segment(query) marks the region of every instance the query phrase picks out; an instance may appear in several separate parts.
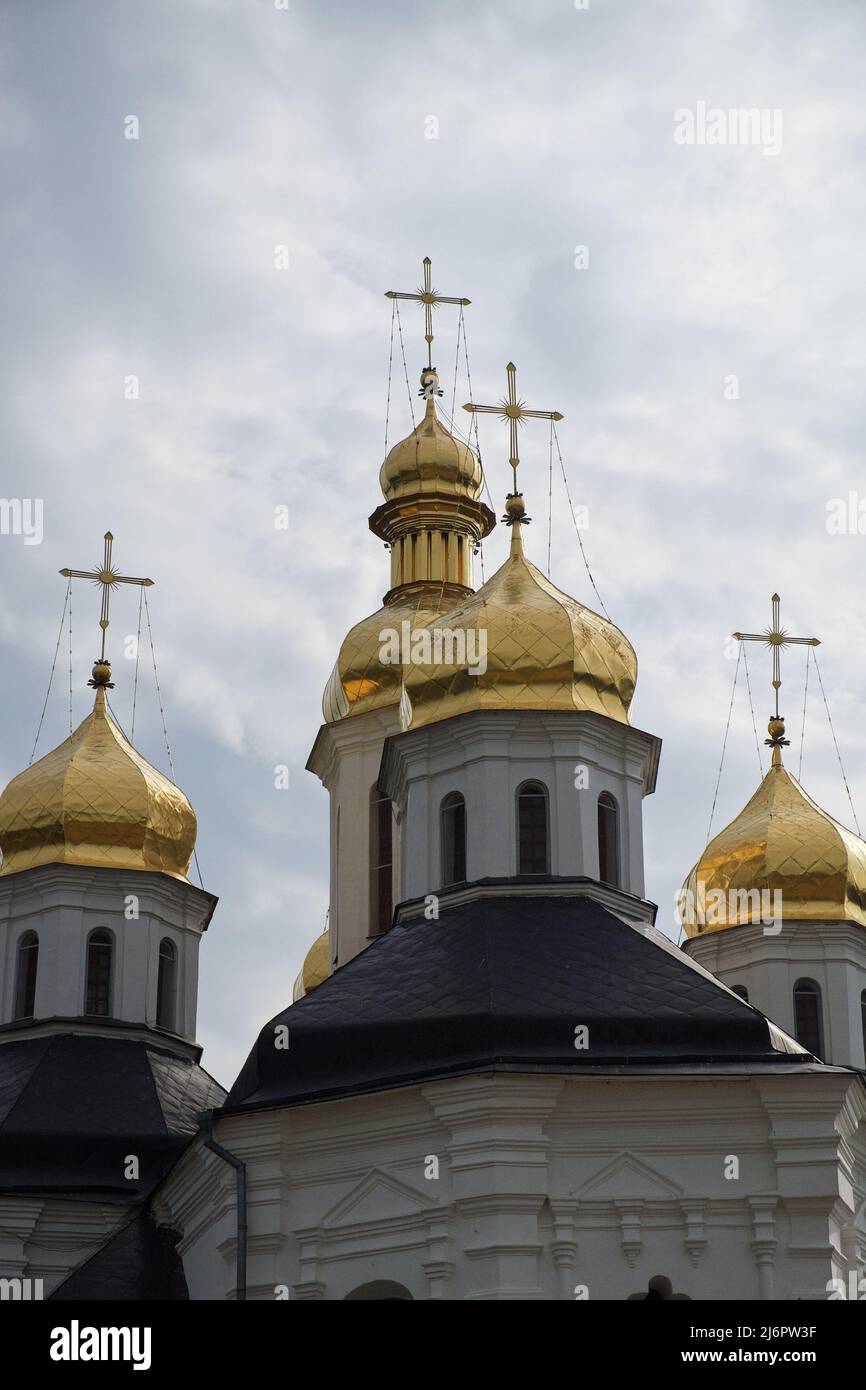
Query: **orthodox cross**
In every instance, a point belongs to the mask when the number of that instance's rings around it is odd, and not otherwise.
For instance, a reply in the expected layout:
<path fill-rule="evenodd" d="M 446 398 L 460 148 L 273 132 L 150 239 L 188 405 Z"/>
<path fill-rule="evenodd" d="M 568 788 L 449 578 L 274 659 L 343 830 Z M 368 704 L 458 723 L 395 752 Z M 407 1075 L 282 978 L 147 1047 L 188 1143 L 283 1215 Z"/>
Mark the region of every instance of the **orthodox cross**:
<path fill-rule="evenodd" d="M 113 534 L 107 531 L 104 537 L 104 554 L 101 566 L 97 564 L 92 570 L 86 571 L 64 568 L 59 571 L 64 577 L 89 579 L 102 587 L 101 610 L 99 624 L 102 630 L 102 643 L 100 656 L 97 665 L 108 670 L 103 672 L 104 678 L 97 679 L 97 667 L 94 667 L 94 678 L 89 684 L 109 685 L 110 666 L 105 656 L 107 630 L 109 626 L 110 593 L 118 584 L 130 584 L 150 588 L 154 583 L 153 579 L 131 577 L 120 574 L 112 565 Z"/>
<path fill-rule="evenodd" d="M 386 297 L 397 300 L 411 300 L 423 304 L 425 311 L 425 337 L 428 347 L 428 372 L 434 372 L 432 360 L 433 324 L 433 308 L 440 304 L 453 304 L 467 307 L 471 301 L 467 298 L 441 295 L 432 288 L 431 271 L 431 258 L 425 257 L 423 261 L 423 286 L 414 293 L 390 291 L 386 292 Z"/>
<path fill-rule="evenodd" d="M 520 462 L 518 452 L 518 427 L 525 418 L 540 418 L 558 421 L 564 418 L 560 412 L 528 409 L 518 397 L 516 387 L 516 366 L 510 362 L 506 366 L 507 378 L 507 396 L 497 405 L 479 405 L 472 403 L 465 404 L 464 409 L 473 413 L 491 413 L 496 414 L 509 425 L 510 439 L 510 454 L 509 463 L 513 471 L 514 495 L 518 497 L 517 470 Z"/>
<path fill-rule="evenodd" d="M 781 684 L 780 659 L 781 651 L 790 645 L 805 645 L 814 647 L 820 644 L 820 640 L 814 637 L 798 637 L 790 635 L 780 624 L 780 596 L 775 592 L 771 598 L 771 626 L 762 633 L 735 632 L 731 636 L 740 641 L 760 642 L 772 650 L 773 661 L 772 670 L 772 683 L 775 693 L 775 708 L 770 727 L 771 738 L 765 741 L 775 748 L 788 743 L 784 736 L 784 721 L 779 711 L 779 692 Z"/>

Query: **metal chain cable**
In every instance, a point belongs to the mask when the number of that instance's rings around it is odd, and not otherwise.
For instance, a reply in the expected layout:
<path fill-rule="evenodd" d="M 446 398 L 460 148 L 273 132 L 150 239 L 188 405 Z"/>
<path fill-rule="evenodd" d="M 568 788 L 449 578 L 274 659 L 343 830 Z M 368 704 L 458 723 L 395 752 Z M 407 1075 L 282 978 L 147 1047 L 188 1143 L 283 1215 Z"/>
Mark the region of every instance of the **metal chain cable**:
<path fill-rule="evenodd" d="M 144 607 L 155 682 L 167 756 L 170 770 L 172 782 L 177 786 L 177 781 L 168 736 L 165 715 L 159 682 L 150 615 L 146 593 L 144 590 Z M 194 845 L 193 850 L 193 857 L 201 886 L 203 887 L 203 880 L 198 860 L 197 851 Z"/>
<path fill-rule="evenodd" d="M 817 657 L 813 651 L 813 657 L 830 728 L 843 781 L 854 821 L 857 834 L 861 834 L 860 828 L 850 789 L 842 760 L 840 751 L 827 700 L 823 682 Z"/>
<path fill-rule="evenodd" d="M 549 455 L 548 501 L 547 576 L 550 580 L 551 568 L 552 530 L 552 490 L 553 468 L 553 420 L 550 420 Z"/>
<path fill-rule="evenodd" d="M 416 427 L 411 389 L 409 381 L 407 364 L 402 331 L 401 319 L 396 299 L 394 303 L 396 311 L 399 338 L 404 369 L 404 374 L 407 390 L 413 434 Z"/>
<path fill-rule="evenodd" d="M 34 759 L 39 738 L 43 724 L 52 685 L 59 648 L 62 638 L 65 621 L 71 593 L 71 578 L 68 582 L 66 597 L 64 603 L 53 660 L 50 671 L 48 685 L 29 761 L 28 767 L 32 765 Z"/>
<path fill-rule="evenodd" d="M 709 844 L 712 825 L 715 813 L 724 762 L 732 715 L 735 693 L 737 685 L 740 662 L 742 655 L 742 644 L 740 644 L 734 674 L 730 700 L 716 784 L 707 830 L 705 846 Z"/>
<path fill-rule="evenodd" d="M 807 659 L 805 676 L 801 731 L 801 736 L 797 780 L 801 780 L 804 749 L 806 710 L 810 662 L 812 654 L 812 647 L 807 647 Z"/>
<path fill-rule="evenodd" d="M 390 335 L 387 388 L 384 445 L 384 453 L 383 457 L 387 458 L 388 448 L 390 406 L 390 401 L 392 381 L 392 370 L 395 314 L 396 310 L 396 299 L 392 306 L 392 313 Z"/>
<path fill-rule="evenodd" d="M 757 728 L 755 712 L 751 689 L 747 653 L 744 645 L 741 641 L 740 646 L 743 656 L 746 682 L 756 748 L 757 756 L 759 767 L 759 778 L 763 780 L 764 770 L 761 755 L 759 738 Z"/>
<path fill-rule="evenodd" d="M 556 429 L 555 422 L 551 421 L 553 436 L 555 442 L 569 507 L 583 562 L 593 590 L 600 604 L 602 611 L 609 622 L 613 621 L 610 617 L 597 586 L 590 568 L 577 522 Z"/>
<path fill-rule="evenodd" d="M 140 652 L 140 645 L 143 599 L 145 591 L 143 585 L 140 589 L 140 596 L 136 642 L 136 649 L 132 706 L 130 742 L 134 742 L 135 719 L 136 715 L 137 689 L 139 674 Z"/>

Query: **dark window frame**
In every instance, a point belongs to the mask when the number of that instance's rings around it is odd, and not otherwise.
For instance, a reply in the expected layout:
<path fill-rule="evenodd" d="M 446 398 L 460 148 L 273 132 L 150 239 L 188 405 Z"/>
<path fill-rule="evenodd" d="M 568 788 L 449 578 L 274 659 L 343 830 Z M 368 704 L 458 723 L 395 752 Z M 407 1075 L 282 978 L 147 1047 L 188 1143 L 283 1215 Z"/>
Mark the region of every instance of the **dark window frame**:
<path fill-rule="evenodd" d="M 440 805 L 441 863 L 442 886 L 447 887 L 466 882 L 466 845 L 467 821 L 465 797 L 458 791 L 452 791 L 445 796 Z"/>
<path fill-rule="evenodd" d="M 16 952 L 16 974 L 14 1008 L 14 1021 L 30 1019 L 34 1018 L 36 987 L 38 968 L 39 942 L 38 934 L 33 931 L 26 931 L 19 939 Z"/>
<path fill-rule="evenodd" d="M 114 956 L 114 940 L 112 935 L 107 929 L 99 928 L 89 934 L 87 942 L 84 1015 L 90 1017 L 111 1017 Z"/>
<path fill-rule="evenodd" d="M 176 945 L 170 937 L 165 937 L 159 942 L 157 992 L 157 1007 L 156 1018 L 157 1026 L 175 1032 L 177 1025 L 177 1000 L 178 954 Z"/>
<path fill-rule="evenodd" d="M 517 875 L 542 876 L 550 874 L 550 833 L 549 796 L 547 787 L 536 779 L 529 779 L 518 787 L 516 795 L 517 835 Z"/>
<path fill-rule="evenodd" d="M 369 820 L 370 910 L 369 935 L 380 935 L 388 931 L 392 923 L 393 911 L 393 806 L 391 800 L 374 785 L 370 794 Z"/>
<path fill-rule="evenodd" d="M 811 979 L 805 978 L 796 981 L 793 991 L 794 1021 L 795 1036 L 798 1042 L 815 1056 L 822 1058 L 824 1049 L 823 1015 L 821 990 L 817 982 Z"/>
<path fill-rule="evenodd" d="M 615 797 L 609 791 L 601 791 L 597 801 L 597 837 L 599 861 L 599 878 L 601 882 L 616 888 L 621 888 L 620 839 L 619 806 Z"/>

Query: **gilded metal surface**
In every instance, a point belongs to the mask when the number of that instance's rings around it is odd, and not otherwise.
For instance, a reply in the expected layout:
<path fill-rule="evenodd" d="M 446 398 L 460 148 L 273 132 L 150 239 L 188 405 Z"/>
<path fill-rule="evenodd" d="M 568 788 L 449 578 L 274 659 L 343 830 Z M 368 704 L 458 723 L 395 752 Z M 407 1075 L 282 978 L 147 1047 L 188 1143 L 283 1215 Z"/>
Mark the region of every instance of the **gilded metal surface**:
<path fill-rule="evenodd" d="M 143 587 L 152 587 L 154 582 L 151 578 L 139 578 L 122 575 L 113 567 L 112 560 L 113 536 L 111 532 L 106 532 L 104 536 L 104 554 L 102 563 L 94 566 L 93 570 L 87 571 L 64 568 L 59 571 L 61 575 L 67 578 L 86 578 L 101 586 L 101 611 L 99 623 L 102 633 L 101 662 L 105 660 L 106 637 L 109 623 L 110 592 L 119 584 L 128 584 Z"/>
<path fill-rule="evenodd" d="M 293 993 L 293 1002 L 297 1002 L 329 977 L 331 970 L 330 934 L 327 928 L 313 943 L 307 953 L 301 970 L 295 982 Z"/>
<path fill-rule="evenodd" d="M 423 286 L 414 293 L 390 291 L 386 292 L 386 297 L 396 300 L 413 300 L 423 305 L 425 313 L 425 337 L 428 347 L 428 370 L 432 371 L 433 309 L 438 305 L 444 303 L 462 306 L 468 306 L 471 302 L 468 298 L 443 296 L 432 288 L 432 265 L 430 257 L 425 257 L 422 263 Z"/>
<path fill-rule="evenodd" d="M 386 499 L 412 497 L 428 492 L 477 499 L 484 483 L 480 461 L 470 447 L 454 437 L 437 418 L 434 400 L 430 398 L 427 403 L 425 415 L 411 434 L 391 449 L 380 470 L 380 485 Z"/>
<path fill-rule="evenodd" d="M 774 717 L 777 721 L 781 718 L 779 708 L 779 693 L 781 685 L 780 652 L 790 645 L 820 646 L 820 639 L 793 636 L 781 627 L 780 614 L 780 596 L 775 592 L 771 597 L 771 626 L 762 633 L 752 633 L 736 632 L 731 635 L 736 639 L 742 641 L 761 642 L 772 651 L 772 683 L 775 693 Z"/>
<path fill-rule="evenodd" d="M 439 628 L 463 633 L 466 652 L 479 651 L 483 633 L 486 641 L 486 669 L 473 675 L 468 664 L 412 667 L 406 674 L 406 686 L 412 709 L 412 728 L 472 710 L 486 709 L 587 710 L 626 723 L 636 681 L 637 660 L 633 649 L 620 629 L 556 588 L 523 554 L 519 523 L 513 526 L 511 555 L 502 567 L 470 598 L 435 621 Z"/>
<path fill-rule="evenodd" d="M 691 937 L 740 925 L 762 917 L 755 898 L 747 899 L 748 890 L 781 892 L 781 920 L 816 921 L 852 920 L 866 926 L 866 843 L 822 811 L 780 761 L 773 765 L 740 815 L 711 841 L 683 885 L 687 902 L 707 904 L 706 922 L 682 920 L 687 935 Z M 711 890 L 721 890 L 715 899 L 707 898 Z"/>
<path fill-rule="evenodd" d="M 477 405 L 471 402 L 464 405 L 464 409 L 472 413 L 486 413 L 497 414 L 509 427 L 510 456 L 509 463 L 513 471 L 513 490 L 516 495 L 518 491 L 517 470 L 520 462 L 518 452 L 518 429 L 524 419 L 535 418 L 559 421 L 565 417 L 557 411 L 543 411 L 527 408 L 524 402 L 518 398 L 516 384 L 516 368 L 512 361 L 506 365 L 507 383 L 507 394 L 498 405 Z"/>
<path fill-rule="evenodd" d="M 93 709 L 69 738 L 11 781 L 0 798 L 0 875 L 53 863 L 157 871 L 185 880 L 196 836 L 196 816 L 184 793 L 142 757 L 129 743 L 108 710 L 104 688 L 98 688 Z"/>
<path fill-rule="evenodd" d="M 391 585 L 384 607 L 355 625 L 345 638 L 323 696 L 323 715 L 327 724 L 372 709 L 398 704 L 402 695 L 403 665 L 381 659 L 384 630 L 399 631 L 405 621 L 414 629 L 423 627 L 462 600 L 472 589 L 472 552 L 477 541 L 491 530 L 496 520 L 488 508 L 477 500 L 484 482 L 480 462 L 471 448 L 454 438 L 438 419 L 433 398 L 429 398 L 424 419 L 410 435 L 392 448 L 380 470 L 380 482 L 386 501 L 370 518 L 371 529 L 391 547 Z"/>
<path fill-rule="evenodd" d="M 398 704 L 401 698 L 403 675 L 403 664 L 382 661 L 383 640 L 380 634 L 387 629 L 400 632 L 403 621 L 409 622 L 413 630 L 425 626 L 454 604 L 459 594 L 464 592 L 451 585 L 423 584 L 396 591 L 388 604 L 353 627 L 343 643 L 323 696 L 323 716 L 326 723 L 333 723 L 347 716 Z"/>

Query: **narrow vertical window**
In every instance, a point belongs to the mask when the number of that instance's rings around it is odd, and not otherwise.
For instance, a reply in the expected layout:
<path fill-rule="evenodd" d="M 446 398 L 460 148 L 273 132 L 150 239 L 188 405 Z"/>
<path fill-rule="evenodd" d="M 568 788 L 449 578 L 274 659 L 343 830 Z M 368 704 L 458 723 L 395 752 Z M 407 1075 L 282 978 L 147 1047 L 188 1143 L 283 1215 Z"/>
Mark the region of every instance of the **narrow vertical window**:
<path fill-rule="evenodd" d="M 32 1018 L 34 1014 L 36 983 L 38 963 L 38 937 L 35 932 L 29 931 L 22 935 L 18 943 L 14 1019 Z"/>
<path fill-rule="evenodd" d="M 393 907 L 392 892 L 393 839 L 392 830 L 392 802 L 375 787 L 371 790 L 370 807 L 370 934 L 378 934 L 388 930 L 391 924 Z"/>
<path fill-rule="evenodd" d="M 548 819 L 547 796 L 545 789 L 540 783 L 528 782 L 519 789 L 517 800 L 518 824 L 518 874 L 545 874 L 549 872 Z"/>
<path fill-rule="evenodd" d="M 466 809 L 464 797 L 459 792 L 452 792 L 442 801 L 441 816 L 442 858 L 442 882 L 444 887 L 466 881 Z"/>
<path fill-rule="evenodd" d="M 109 1016 L 111 1005 L 111 981 L 113 948 L 111 935 L 106 930 L 96 930 L 88 937 L 85 1001 L 85 1014 L 95 1016 Z"/>
<path fill-rule="evenodd" d="M 823 1055 L 823 1034 L 821 1012 L 821 1000 L 819 986 L 813 981 L 803 978 L 794 985 L 794 999 L 795 1035 L 798 1042 L 810 1052 L 819 1057 Z"/>
<path fill-rule="evenodd" d="M 167 937 L 160 942 L 159 953 L 157 993 L 157 1025 L 165 1029 L 174 1030 L 176 1026 L 176 999 L 177 953 L 174 943 Z"/>
<path fill-rule="evenodd" d="M 608 792 L 602 792 L 598 799 L 597 812 L 599 864 L 599 876 L 602 882 L 615 887 L 620 887 L 619 866 L 619 841 L 618 810 L 616 802 Z"/>

